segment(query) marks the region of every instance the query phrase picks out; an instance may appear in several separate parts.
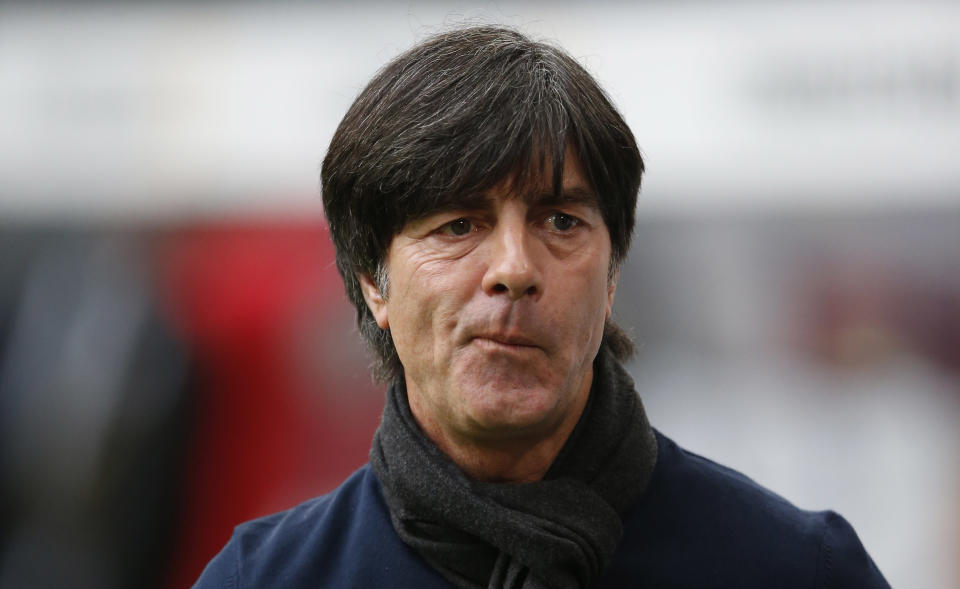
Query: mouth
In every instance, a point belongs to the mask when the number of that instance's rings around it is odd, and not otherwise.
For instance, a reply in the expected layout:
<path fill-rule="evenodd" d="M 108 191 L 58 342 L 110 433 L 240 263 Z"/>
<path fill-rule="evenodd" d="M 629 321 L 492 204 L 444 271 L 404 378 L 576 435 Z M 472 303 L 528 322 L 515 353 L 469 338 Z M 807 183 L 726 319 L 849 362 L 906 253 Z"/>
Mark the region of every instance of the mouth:
<path fill-rule="evenodd" d="M 504 349 L 511 349 L 519 351 L 535 349 L 539 349 L 540 347 L 535 340 L 520 334 L 504 334 L 493 333 L 489 334 L 479 334 L 472 337 L 470 341 L 482 346 L 486 346 Z"/>

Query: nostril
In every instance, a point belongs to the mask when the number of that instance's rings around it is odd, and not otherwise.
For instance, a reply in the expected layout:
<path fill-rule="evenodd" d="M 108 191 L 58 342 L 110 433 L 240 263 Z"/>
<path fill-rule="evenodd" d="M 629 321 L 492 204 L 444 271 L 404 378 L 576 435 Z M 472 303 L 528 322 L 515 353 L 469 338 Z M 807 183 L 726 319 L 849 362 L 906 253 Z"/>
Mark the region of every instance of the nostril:
<path fill-rule="evenodd" d="M 501 283 L 497 283 L 494 287 L 493 290 L 497 293 L 503 293 L 507 291 L 508 289 L 505 285 Z"/>

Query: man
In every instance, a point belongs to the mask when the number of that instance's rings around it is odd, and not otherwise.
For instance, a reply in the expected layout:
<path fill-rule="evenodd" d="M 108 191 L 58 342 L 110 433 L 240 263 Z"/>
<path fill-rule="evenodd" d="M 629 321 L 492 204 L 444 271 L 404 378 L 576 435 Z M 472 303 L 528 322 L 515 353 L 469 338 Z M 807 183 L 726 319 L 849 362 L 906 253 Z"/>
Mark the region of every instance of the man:
<path fill-rule="evenodd" d="M 376 375 L 390 383 L 383 417 L 371 450 L 371 461 L 330 494 L 287 511 L 239 526 L 229 544 L 209 565 L 197 587 L 887 587 L 848 523 L 832 512 L 804 512 L 737 473 L 685 451 L 650 427 L 632 381 L 619 363 L 632 353 L 631 343 L 610 320 L 620 265 L 628 251 L 643 164 L 632 133 L 594 80 L 564 52 L 505 29 L 480 26 L 434 36 L 400 56 L 378 73 L 350 108 L 334 136 L 321 170 L 324 204 L 346 290 L 357 309 L 360 332 L 376 357 Z"/>

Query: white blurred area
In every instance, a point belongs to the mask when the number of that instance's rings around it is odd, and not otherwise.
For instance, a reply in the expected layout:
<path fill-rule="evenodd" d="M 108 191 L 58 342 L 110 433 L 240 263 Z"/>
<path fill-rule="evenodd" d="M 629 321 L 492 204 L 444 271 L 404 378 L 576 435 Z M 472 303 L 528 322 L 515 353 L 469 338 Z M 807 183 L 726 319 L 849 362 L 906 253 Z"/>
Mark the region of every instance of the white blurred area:
<path fill-rule="evenodd" d="M 952 3 L 710 3 L 562 4 L 553 9 L 534 3 L 391 3 L 379 4 L 332 3 L 234 4 L 145 3 L 134 6 L 61 3 L 40 6 L 5 2 L 0 21 L 0 210 L 5 216 L 104 217 L 211 214 L 289 210 L 314 212 L 317 165 L 342 113 L 375 69 L 418 39 L 461 22 L 502 22 L 561 43 L 599 78 L 626 115 L 640 141 L 650 168 L 641 210 L 667 212 L 759 207 L 832 208 L 951 204 L 960 178 L 957 112 L 960 9 Z"/>
<path fill-rule="evenodd" d="M 0 4 L 0 230 L 37 225 L 136 226 L 210 219 L 320 217 L 317 169 L 335 127 L 361 87 L 379 67 L 415 41 L 461 22 L 509 24 L 564 46 L 595 74 L 626 116 L 648 163 L 633 254 L 622 272 L 616 312 L 642 349 L 632 368 L 654 425 L 688 448 L 745 472 L 805 509 L 835 509 L 850 520 L 892 587 L 951 588 L 960 586 L 960 136 L 960 4 L 949 2 L 649 2 L 645 3 L 411 2 L 394 3 L 288 3 Z"/>

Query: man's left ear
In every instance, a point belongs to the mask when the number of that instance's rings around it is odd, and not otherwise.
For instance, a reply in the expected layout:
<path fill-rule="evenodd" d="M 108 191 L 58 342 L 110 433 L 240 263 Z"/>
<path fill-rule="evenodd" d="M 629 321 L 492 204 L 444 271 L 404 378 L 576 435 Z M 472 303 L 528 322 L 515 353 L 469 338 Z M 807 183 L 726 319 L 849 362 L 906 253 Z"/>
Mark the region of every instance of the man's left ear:
<path fill-rule="evenodd" d="M 614 301 L 616 289 L 619 277 L 620 270 L 618 268 L 609 281 L 608 286 L 608 298 L 605 315 L 606 319 L 610 319 L 612 312 L 612 308 Z"/>

